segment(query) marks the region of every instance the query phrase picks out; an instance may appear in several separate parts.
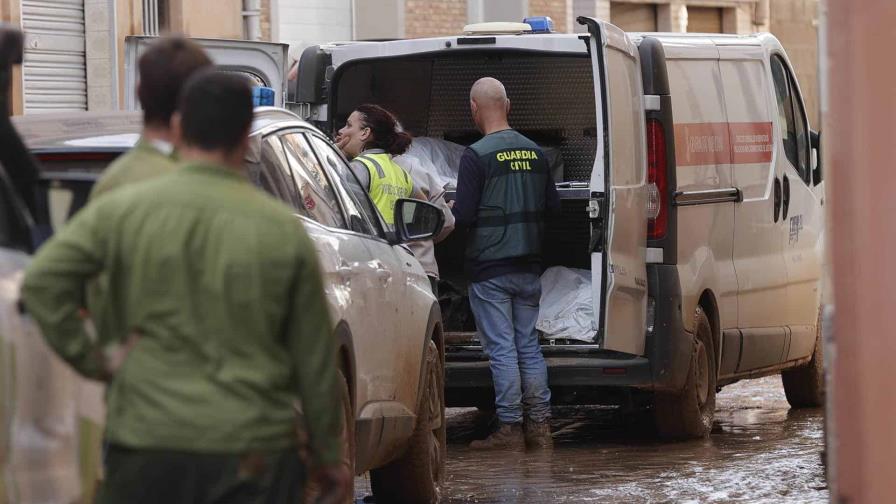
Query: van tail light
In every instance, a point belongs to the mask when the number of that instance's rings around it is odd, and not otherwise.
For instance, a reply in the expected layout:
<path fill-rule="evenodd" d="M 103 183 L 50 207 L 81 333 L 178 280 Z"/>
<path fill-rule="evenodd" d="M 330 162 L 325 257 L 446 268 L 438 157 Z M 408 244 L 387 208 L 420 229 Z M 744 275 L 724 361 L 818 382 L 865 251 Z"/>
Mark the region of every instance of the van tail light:
<path fill-rule="evenodd" d="M 664 128 L 658 119 L 649 119 L 646 126 L 647 148 L 648 203 L 647 207 L 648 219 L 648 239 L 656 240 L 665 237 L 667 231 L 669 207 L 666 142 Z"/>

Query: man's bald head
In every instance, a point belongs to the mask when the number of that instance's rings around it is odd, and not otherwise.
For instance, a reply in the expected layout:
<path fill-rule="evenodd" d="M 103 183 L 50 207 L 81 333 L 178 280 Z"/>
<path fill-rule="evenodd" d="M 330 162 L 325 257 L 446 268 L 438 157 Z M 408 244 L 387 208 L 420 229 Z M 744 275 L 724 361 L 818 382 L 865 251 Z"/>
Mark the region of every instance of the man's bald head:
<path fill-rule="evenodd" d="M 485 77 L 476 81 L 472 87 L 470 93 L 470 99 L 475 102 L 480 106 L 488 107 L 489 106 L 496 106 L 502 108 L 506 107 L 508 100 L 504 86 L 500 81 L 491 77 Z"/>
<path fill-rule="evenodd" d="M 471 88 L 470 95 L 471 109 L 474 121 L 479 129 L 484 132 L 491 129 L 504 127 L 507 122 L 507 116 L 509 112 L 509 101 L 503 83 L 491 77 L 484 77 L 476 81 Z"/>

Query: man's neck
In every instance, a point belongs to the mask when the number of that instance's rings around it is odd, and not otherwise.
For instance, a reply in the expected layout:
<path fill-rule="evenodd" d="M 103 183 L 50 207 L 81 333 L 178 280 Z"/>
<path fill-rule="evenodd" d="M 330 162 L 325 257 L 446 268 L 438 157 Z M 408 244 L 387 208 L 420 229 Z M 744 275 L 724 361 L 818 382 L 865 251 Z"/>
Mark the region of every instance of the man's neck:
<path fill-rule="evenodd" d="M 187 164 L 206 164 L 215 165 L 238 172 L 243 172 L 243 157 L 240 153 L 219 151 L 210 151 L 191 146 L 185 146 L 179 151 L 180 159 Z"/>
<path fill-rule="evenodd" d="M 498 118 L 493 120 L 485 121 L 482 127 L 482 131 L 483 135 L 488 135 L 500 131 L 511 129 L 509 124 L 506 118 Z"/>
<path fill-rule="evenodd" d="M 144 140 L 151 142 L 155 142 L 159 141 L 169 143 L 169 144 L 173 143 L 173 136 L 170 129 L 163 127 L 151 125 L 146 125 L 143 130 L 141 135 Z"/>

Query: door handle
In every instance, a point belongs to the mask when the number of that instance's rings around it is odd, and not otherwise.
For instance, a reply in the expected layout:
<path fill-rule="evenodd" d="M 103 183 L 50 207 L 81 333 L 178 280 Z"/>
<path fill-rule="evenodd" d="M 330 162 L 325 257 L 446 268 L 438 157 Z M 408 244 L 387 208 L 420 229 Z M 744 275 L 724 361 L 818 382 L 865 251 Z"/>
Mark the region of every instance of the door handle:
<path fill-rule="evenodd" d="M 773 219 L 776 224 L 779 220 L 782 203 L 782 189 L 781 182 L 779 178 L 775 177 L 774 182 L 773 214 Z"/>
<path fill-rule="evenodd" d="M 389 281 L 392 277 L 392 272 L 388 269 L 385 266 L 382 262 L 377 261 L 374 263 L 375 269 L 375 274 L 377 278 L 384 282 Z"/>
<path fill-rule="evenodd" d="M 783 213 L 782 220 L 786 220 L 788 216 L 789 207 L 790 199 L 790 184 L 789 179 L 785 174 L 783 177 Z"/>

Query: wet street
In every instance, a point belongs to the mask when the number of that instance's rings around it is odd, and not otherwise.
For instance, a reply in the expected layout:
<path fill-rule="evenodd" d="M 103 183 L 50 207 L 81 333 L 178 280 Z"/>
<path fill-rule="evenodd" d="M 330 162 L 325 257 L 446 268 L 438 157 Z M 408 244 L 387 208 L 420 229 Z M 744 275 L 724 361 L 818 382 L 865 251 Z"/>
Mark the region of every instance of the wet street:
<path fill-rule="evenodd" d="M 486 435 L 483 419 L 474 409 L 449 409 L 448 431 L 449 447 L 448 475 L 443 503 L 504 503 L 661 502 L 827 502 L 828 494 L 821 458 L 823 447 L 823 413 L 821 409 L 789 410 L 778 375 L 758 380 L 741 382 L 727 387 L 718 395 L 715 425 L 710 439 L 683 443 L 660 443 L 651 439 L 647 429 L 609 409 L 599 408 L 563 408 L 555 410 L 553 423 L 555 448 L 552 454 L 543 453 L 527 455 L 473 452 L 467 448 L 468 441 Z M 356 495 L 360 500 L 370 492 L 367 477 L 356 479 Z"/>

